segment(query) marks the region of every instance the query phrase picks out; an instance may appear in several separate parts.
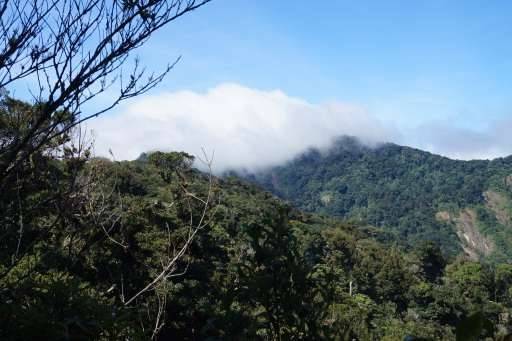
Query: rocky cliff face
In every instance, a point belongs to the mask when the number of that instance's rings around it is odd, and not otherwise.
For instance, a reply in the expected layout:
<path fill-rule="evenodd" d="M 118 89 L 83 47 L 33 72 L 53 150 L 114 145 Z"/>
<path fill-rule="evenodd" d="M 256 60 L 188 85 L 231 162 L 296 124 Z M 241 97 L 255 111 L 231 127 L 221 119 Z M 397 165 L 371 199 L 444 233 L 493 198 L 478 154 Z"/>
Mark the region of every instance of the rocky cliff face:
<path fill-rule="evenodd" d="M 467 208 L 462 210 L 456 215 L 451 214 L 445 211 L 441 211 L 436 214 L 436 219 L 453 224 L 460 242 L 460 244 L 466 256 L 473 260 L 479 260 L 481 257 L 490 256 L 496 247 L 492 239 L 485 236 L 479 231 L 478 226 L 477 214 L 471 209 Z"/>
<path fill-rule="evenodd" d="M 494 214 L 499 223 L 505 226 L 510 226 L 512 222 L 511 219 L 511 213 L 510 209 L 509 200 L 506 196 L 496 191 L 489 190 L 484 193 L 485 203 L 487 208 L 491 210 Z"/>

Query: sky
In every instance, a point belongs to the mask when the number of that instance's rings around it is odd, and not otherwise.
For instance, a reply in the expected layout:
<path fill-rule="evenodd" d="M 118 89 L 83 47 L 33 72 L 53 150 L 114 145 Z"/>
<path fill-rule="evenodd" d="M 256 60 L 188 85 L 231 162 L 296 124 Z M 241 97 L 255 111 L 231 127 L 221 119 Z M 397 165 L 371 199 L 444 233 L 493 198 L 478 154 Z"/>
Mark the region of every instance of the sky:
<path fill-rule="evenodd" d="M 512 154 L 512 20 L 512 1 L 327 1 L 213 0 L 209 5 L 183 17 L 157 33 L 137 53 L 143 63 L 156 69 L 182 55 L 181 60 L 163 82 L 148 94 L 129 101 L 87 125 L 94 130 L 97 154 L 105 155 L 110 148 L 119 159 L 131 159 L 148 150 L 183 150 L 197 155 L 202 148 L 215 152 L 217 169 L 266 166 L 283 162 L 310 146 L 325 146 L 336 136 L 346 134 L 355 135 L 370 143 L 381 140 L 416 147 L 458 159 L 491 158 Z"/>

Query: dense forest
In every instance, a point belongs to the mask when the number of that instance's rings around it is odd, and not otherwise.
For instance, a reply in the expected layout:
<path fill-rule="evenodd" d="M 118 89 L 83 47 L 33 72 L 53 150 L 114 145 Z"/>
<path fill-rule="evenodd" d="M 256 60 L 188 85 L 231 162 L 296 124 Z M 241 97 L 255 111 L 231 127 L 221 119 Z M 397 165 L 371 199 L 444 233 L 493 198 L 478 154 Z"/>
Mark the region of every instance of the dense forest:
<path fill-rule="evenodd" d="M 462 161 L 453 160 L 416 149 L 390 144 L 384 144 L 372 147 L 364 145 L 355 138 L 341 137 L 327 150 L 312 149 L 285 164 L 252 174 L 244 174 L 245 178 L 257 183 L 303 210 L 357 221 L 384 228 L 395 236 L 396 240 L 406 247 L 414 247 L 426 240 L 431 240 L 440 245 L 446 254 L 455 255 L 463 251 L 474 259 L 482 258 L 504 262 L 512 261 L 512 157 L 489 160 Z"/>
<path fill-rule="evenodd" d="M 254 173 L 230 172 L 218 177 L 213 174 L 211 156 L 196 157 L 181 151 L 149 151 L 133 161 L 117 161 L 113 152 L 106 158 L 94 154 L 94 142 L 84 124 L 128 100 L 153 90 L 178 63 L 180 55 L 155 71 L 144 66 L 136 53 L 159 30 L 211 2 L 207 0 L 40 0 L 36 1 L 4 0 L 0 5 L 0 340 L 439 340 L 512 340 L 512 157 L 483 161 L 456 161 L 411 148 L 390 144 L 368 147 L 351 137 L 342 137 L 328 150 L 312 149 L 285 164 Z M 189 43 L 191 25 L 166 37 L 174 42 L 180 32 Z M 210 30 L 218 37 L 225 36 L 203 22 L 201 37 Z"/>
<path fill-rule="evenodd" d="M 254 185 L 235 177 L 217 178 L 193 168 L 193 156 L 180 152 L 142 154 L 138 160 L 121 162 L 92 157 L 88 143 L 76 144 L 70 132 L 57 138 L 17 166 L 14 181 L 3 183 L 0 261 L 0 338 L 7 340 L 32 339 L 183 339 L 225 339 L 454 340 L 504 337 L 510 329 L 512 265 L 501 263 L 486 264 L 444 254 L 436 243 L 425 241 L 406 251 L 385 228 L 366 223 L 302 212 Z M 33 106 L 7 97 L 2 100 L 0 121 L 6 135 L 20 128 L 19 118 L 30 117 Z"/>

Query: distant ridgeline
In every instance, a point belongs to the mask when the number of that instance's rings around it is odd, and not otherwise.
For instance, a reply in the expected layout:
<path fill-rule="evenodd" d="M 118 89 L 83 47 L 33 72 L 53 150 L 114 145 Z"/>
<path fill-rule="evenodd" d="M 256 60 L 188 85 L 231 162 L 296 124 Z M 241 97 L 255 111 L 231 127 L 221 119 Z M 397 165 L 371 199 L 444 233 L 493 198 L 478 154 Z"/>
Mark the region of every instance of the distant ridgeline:
<path fill-rule="evenodd" d="M 388 143 L 374 148 L 366 146 L 353 137 L 343 137 L 338 139 L 328 151 L 309 150 L 286 164 L 243 177 L 261 185 L 266 189 L 306 211 L 351 219 L 384 228 L 395 235 L 397 242 L 413 247 L 423 240 L 431 240 L 440 244 L 445 252 L 453 255 L 463 251 L 471 258 L 504 261 L 512 261 L 512 157 L 484 160 L 466 161 L 454 160 L 419 150 Z"/>

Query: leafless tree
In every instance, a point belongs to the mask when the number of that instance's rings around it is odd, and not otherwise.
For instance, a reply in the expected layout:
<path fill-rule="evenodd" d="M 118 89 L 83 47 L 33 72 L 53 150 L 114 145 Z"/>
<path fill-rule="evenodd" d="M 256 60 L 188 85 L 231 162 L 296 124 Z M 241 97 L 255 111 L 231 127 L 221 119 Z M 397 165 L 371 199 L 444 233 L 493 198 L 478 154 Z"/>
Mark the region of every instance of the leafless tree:
<path fill-rule="evenodd" d="M 184 15 L 206 4 L 211 0 L 2 0 L 0 4 L 0 89 L 7 90 L 17 82 L 24 80 L 37 84 L 30 88 L 37 109 L 28 125 L 16 135 L 0 142 L 0 190 L 10 180 L 14 169 L 32 154 L 50 141 L 84 121 L 108 111 L 124 100 L 144 93 L 157 85 L 173 67 L 179 59 L 171 62 L 158 73 L 148 72 L 135 57 L 131 68 L 127 70 L 127 63 L 133 52 L 144 44 L 154 32 Z M 92 112 L 81 112 L 85 104 L 110 87 L 116 94 L 108 105 Z"/>

